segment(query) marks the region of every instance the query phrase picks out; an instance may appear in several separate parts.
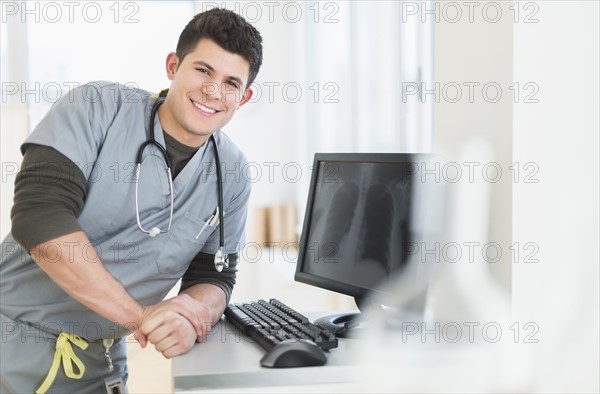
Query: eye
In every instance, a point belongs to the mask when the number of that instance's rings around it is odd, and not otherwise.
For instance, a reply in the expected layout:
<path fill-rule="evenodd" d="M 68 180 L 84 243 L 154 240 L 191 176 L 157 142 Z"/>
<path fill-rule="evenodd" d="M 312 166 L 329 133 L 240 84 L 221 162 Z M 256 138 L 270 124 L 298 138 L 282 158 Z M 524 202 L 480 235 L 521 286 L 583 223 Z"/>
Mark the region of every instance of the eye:
<path fill-rule="evenodd" d="M 201 67 L 197 67 L 199 68 L 196 68 L 196 70 L 202 73 L 209 75 L 209 71 L 206 69 Z"/>
<path fill-rule="evenodd" d="M 238 83 L 232 80 L 230 80 L 226 82 L 228 85 L 236 89 L 239 89 L 239 87 Z"/>

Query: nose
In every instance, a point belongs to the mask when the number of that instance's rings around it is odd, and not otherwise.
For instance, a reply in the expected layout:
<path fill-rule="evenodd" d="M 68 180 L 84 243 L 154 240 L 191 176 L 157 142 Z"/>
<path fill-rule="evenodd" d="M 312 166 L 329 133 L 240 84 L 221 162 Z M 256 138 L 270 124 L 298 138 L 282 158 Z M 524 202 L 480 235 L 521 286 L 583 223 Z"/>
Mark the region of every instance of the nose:
<path fill-rule="evenodd" d="M 203 99 L 208 101 L 211 100 L 220 100 L 221 98 L 221 90 L 218 83 L 214 82 L 210 81 L 212 82 L 206 81 L 208 82 L 203 82 L 202 87 Z"/>

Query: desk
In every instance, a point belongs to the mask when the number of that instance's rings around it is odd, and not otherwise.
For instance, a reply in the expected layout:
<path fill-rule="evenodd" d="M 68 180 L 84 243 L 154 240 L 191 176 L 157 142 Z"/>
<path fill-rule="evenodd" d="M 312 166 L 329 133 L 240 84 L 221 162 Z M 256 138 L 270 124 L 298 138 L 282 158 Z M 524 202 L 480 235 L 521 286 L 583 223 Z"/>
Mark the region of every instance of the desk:
<path fill-rule="evenodd" d="M 356 367 L 347 356 L 357 344 L 354 339 L 340 339 L 338 347 L 329 351 L 329 359 L 325 366 L 315 367 L 270 369 L 262 367 L 259 362 L 266 351 L 253 341 L 242 334 L 230 323 L 223 318 L 215 326 L 204 342 L 196 344 L 189 352 L 173 359 L 173 390 L 177 393 L 185 393 L 222 390 L 226 391 L 246 389 L 251 392 L 262 391 L 268 387 L 277 388 L 294 386 L 301 391 L 309 386 L 320 385 L 321 391 L 326 387 L 334 384 L 343 391 L 351 391 L 352 384 L 359 375 Z M 311 322 L 327 313 L 306 313 Z"/>

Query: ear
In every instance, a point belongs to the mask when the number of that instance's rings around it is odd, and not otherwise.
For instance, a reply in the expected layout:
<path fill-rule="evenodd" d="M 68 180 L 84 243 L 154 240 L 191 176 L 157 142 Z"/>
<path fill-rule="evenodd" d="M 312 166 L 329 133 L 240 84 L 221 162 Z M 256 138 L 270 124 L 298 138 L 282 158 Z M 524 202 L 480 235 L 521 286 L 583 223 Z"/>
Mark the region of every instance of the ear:
<path fill-rule="evenodd" d="M 251 88 L 247 88 L 244 92 L 240 101 L 238 108 L 242 106 L 248 102 L 252 97 L 253 95 L 253 91 Z"/>
<path fill-rule="evenodd" d="M 170 52 L 172 53 L 169 53 L 166 59 L 166 68 L 167 76 L 169 80 L 173 80 L 175 74 L 179 66 L 179 59 L 175 52 Z"/>

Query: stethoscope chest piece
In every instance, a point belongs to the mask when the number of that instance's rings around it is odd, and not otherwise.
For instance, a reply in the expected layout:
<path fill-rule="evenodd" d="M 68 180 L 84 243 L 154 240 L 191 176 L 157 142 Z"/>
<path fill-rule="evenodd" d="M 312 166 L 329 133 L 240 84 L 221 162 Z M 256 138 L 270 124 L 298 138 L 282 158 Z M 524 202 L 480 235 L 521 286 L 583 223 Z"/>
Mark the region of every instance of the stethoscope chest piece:
<path fill-rule="evenodd" d="M 214 259 L 215 268 L 217 272 L 222 272 L 223 268 L 227 269 L 229 266 L 229 261 L 228 254 L 224 253 L 222 248 L 219 248 L 215 254 Z"/>

